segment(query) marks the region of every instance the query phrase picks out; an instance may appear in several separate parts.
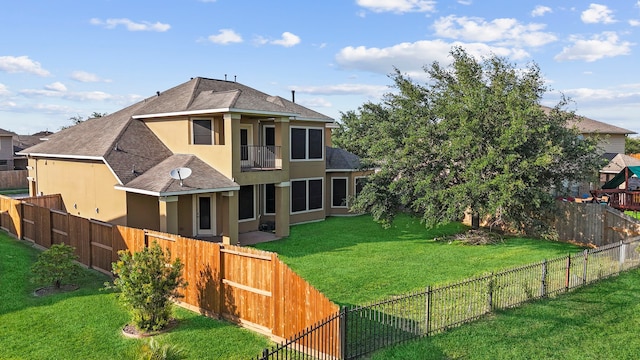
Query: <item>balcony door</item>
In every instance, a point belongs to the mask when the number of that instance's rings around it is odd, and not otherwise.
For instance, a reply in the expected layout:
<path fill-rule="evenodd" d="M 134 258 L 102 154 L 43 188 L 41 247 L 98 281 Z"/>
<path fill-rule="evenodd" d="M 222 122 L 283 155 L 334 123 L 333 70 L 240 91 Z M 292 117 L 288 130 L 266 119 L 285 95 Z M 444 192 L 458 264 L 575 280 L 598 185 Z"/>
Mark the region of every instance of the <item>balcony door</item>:
<path fill-rule="evenodd" d="M 244 168 L 252 167 L 252 152 L 251 145 L 253 145 L 253 138 L 252 125 L 247 124 L 245 125 L 241 125 L 240 130 L 240 141 L 241 153 L 241 167 Z"/>
<path fill-rule="evenodd" d="M 194 236 L 212 236 L 216 234 L 215 198 L 215 194 L 199 194 L 194 196 L 193 200 L 194 206 Z"/>

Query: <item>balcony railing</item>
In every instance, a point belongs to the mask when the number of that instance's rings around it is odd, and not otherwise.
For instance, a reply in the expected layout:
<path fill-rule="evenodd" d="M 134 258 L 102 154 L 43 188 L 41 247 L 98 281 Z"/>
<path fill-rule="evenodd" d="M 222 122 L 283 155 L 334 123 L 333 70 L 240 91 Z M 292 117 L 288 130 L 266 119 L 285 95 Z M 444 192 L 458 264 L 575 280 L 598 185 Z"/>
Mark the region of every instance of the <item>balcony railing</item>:
<path fill-rule="evenodd" d="M 241 171 L 275 170 L 282 169 L 281 146 L 267 146 L 243 145 L 241 148 Z"/>

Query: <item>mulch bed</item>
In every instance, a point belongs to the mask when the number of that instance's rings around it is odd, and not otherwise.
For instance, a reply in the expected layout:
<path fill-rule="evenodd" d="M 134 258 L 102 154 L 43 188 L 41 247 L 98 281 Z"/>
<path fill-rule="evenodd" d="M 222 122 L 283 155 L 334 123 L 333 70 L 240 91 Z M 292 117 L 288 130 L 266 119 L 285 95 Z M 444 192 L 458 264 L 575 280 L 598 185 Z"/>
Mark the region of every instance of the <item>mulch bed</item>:
<path fill-rule="evenodd" d="M 177 326 L 179 322 L 175 319 L 171 319 L 167 325 L 163 329 L 156 331 L 146 332 L 138 330 L 134 325 L 129 324 L 125 325 L 125 326 L 122 330 L 123 335 L 130 338 L 142 338 L 149 337 L 161 334 L 167 332 L 171 330 Z"/>
<path fill-rule="evenodd" d="M 458 243 L 462 243 L 468 245 L 485 245 L 503 243 L 503 235 L 497 232 L 493 232 L 483 229 L 473 229 L 465 232 L 453 235 L 440 238 L 436 239 L 439 241 L 443 241 L 451 243 L 455 242 Z"/>

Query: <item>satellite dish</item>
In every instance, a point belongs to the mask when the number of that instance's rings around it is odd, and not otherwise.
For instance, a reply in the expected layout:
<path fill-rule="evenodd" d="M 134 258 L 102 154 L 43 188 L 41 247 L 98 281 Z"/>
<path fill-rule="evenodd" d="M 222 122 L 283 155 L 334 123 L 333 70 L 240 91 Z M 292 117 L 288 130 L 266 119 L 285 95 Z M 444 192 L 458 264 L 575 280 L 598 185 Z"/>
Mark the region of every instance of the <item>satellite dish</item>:
<path fill-rule="evenodd" d="M 179 167 L 181 168 L 177 168 L 170 171 L 170 177 L 177 180 L 180 180 L 180 186 L 183 186 L 183 180 L 187 178 L 192 174 L 192 170 L 190 168 L 184 167 Z"/>

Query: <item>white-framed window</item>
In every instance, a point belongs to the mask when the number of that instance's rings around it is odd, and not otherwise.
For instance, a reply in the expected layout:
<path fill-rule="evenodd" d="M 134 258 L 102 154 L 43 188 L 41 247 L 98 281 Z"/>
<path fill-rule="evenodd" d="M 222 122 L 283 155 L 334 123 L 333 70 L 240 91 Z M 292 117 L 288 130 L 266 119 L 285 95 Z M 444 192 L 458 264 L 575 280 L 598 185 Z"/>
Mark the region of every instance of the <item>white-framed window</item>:
<path fill-rule="evenodd" d="M 322 160 L 324 157 L 324 128 L 310 127 L 290 127 L 290 161 L 298 161 L 313 160 L 311 161 Z"/>
<path fill-rule="evenodd" d="M 348 186 L 348 177 L 332 177 L 331 180 L 331 197 L 332 201 L 331 206 L 333 208 L 347 208 Z"/>
<path fill-rule="evenodd" d="M 192 119 L 191 122 L 192 126 L 191 127 L 192 130 L 191 143 L 195 145 L 213 145 L 213 119 L 199 119 Z"/>
<path fill-rule="evenodd" d="M 311 178 L 307 179 L 297 179 L 291 181 L 290 191 L 291 213 L 298 213 L 322 210 L 323 208 L 323 201 L 324 197 L 323 192 L 324 185 L 323 182 L 323 178 Z"/>
<path fill-rule="evenodd" d="M 255 185 L 244 185 L 246 186 L 241 186 L 238 195 L 238 217 L 239 221 L 250 221 L 256 219 L 255 202 Z"/>
<path fill-rule="evenodd" d="M 354 178 L 354 195 L 357 197 L 360 193 L 367 182 L 367 177 L 365 176 L 359 176 Z"/>

